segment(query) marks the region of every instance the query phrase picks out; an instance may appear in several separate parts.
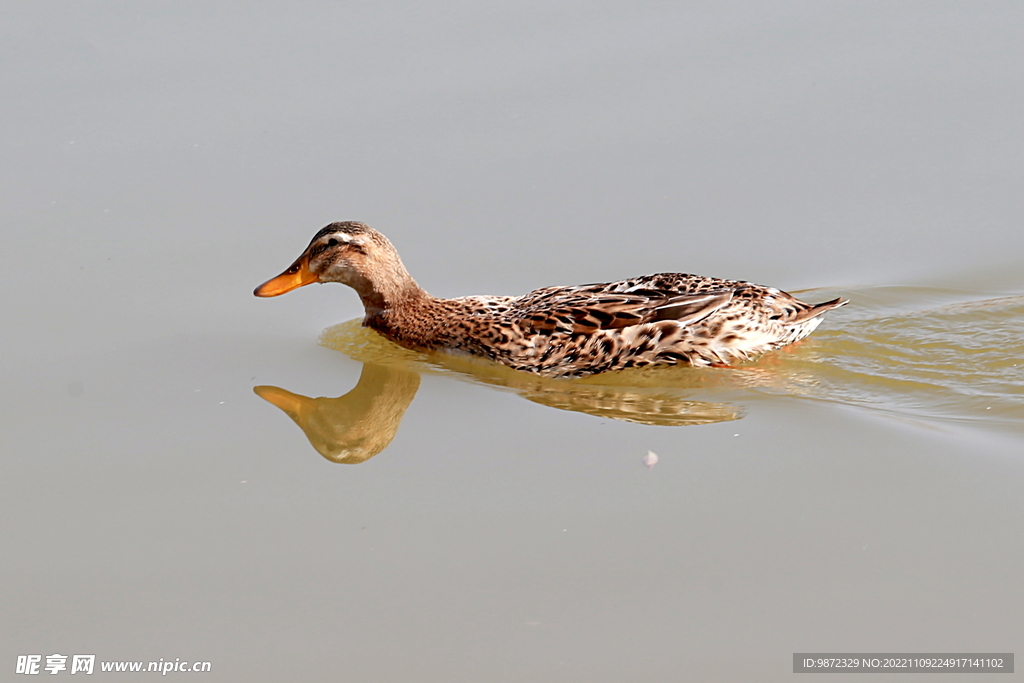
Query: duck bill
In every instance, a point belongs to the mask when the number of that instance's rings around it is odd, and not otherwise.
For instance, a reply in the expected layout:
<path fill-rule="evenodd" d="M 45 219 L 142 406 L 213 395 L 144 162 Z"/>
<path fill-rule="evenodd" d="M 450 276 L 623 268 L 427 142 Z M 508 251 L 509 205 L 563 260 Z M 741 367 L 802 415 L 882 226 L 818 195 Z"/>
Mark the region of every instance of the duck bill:
<path fill-rule="evenodd" d="M 319 281 L 318 276 L 310 271 L 308 258 L 304 255 L 282 274 L 262 284 L 254 290 L 254 295 L 261 297 L 271 297 L 280 295 L 302 286 Z"/>

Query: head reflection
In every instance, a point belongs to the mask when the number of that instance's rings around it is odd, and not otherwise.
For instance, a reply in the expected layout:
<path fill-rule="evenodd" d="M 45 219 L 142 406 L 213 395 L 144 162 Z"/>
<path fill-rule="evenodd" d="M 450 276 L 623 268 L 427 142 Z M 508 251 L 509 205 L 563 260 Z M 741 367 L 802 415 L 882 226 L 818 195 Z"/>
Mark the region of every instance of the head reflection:
<path fill-rule="evenodd" d="M 395 437 L 405 411 L 415 397 L 420 381 L 419 374 L 409 371 L 365 362 L 358 383 L 351 391 L 337 398 L 309 398 L 274 386 L 258 386 L 254 388 L 256 394 L 281 409 L 299 425 L 316 451 L 332 462 L 344 464 L 358 464 L 383 451 Z"/>

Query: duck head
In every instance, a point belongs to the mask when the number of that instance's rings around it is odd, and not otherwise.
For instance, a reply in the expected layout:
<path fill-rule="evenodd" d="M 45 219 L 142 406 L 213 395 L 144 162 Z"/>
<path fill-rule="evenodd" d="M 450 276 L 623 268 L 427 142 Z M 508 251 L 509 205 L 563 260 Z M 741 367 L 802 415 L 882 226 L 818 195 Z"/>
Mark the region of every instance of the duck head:
<path fill-rule="evenodd" d="M 286 271 L 256 288 L 254 294 L 260 297 L 274 297 L 311 283 L 339 282 L 350 286 L 357 291 L 367 307 L 382 308 L 385 302 L 407 291 L 421 291 L 406 270 L 394 247 L 387 238 L 367 225 L 356 222 L 338 222 L 326 226 L 315 235 L 304 252 Z"/>

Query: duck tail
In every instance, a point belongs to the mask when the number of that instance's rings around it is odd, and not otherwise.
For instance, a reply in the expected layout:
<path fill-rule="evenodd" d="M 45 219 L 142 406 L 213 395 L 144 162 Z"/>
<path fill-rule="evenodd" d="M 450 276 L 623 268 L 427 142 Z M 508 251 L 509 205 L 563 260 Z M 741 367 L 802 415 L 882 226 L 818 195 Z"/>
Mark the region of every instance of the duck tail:
<path fill-rule="evenodd" d="M 840 297 L 820 304 L 814 305 L 799 313 L 793 320 L 793 322 L 801 322 L 815 318 L 826 312 L 848 304 L 849 300 Z"/>

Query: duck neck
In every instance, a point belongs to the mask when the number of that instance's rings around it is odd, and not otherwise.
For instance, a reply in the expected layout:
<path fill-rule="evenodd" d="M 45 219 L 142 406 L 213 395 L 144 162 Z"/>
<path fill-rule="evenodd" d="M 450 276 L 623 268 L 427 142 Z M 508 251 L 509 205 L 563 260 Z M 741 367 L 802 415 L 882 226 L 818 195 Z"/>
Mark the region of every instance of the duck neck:
<path fill-rule="evenodd" d="M 404 269 L 399 275 L 386 279 L 364 279 L 360 282 L 354 283 L 354 287 L 361 298 L 366 314 L 366 322 L 382 315 L 403 311 L 411 307 L 415 307 L 423 301 L 433 299 L 415 281 Z"/>
<path fill-rule="evenodd" d="M 430 346 L 437 335 L 440 324 L 440 312 L 439 300 L 429 294 L 419 286 L 411 276 L 404 270 L 387 279 L 365 280 L 355 287 L 362 301 L 365 311 L 363 325 L 372 328 L 391 340 L 405 346 L 421 347 Z"/>

